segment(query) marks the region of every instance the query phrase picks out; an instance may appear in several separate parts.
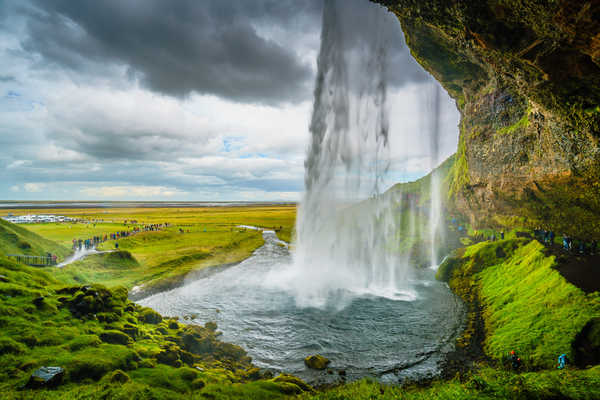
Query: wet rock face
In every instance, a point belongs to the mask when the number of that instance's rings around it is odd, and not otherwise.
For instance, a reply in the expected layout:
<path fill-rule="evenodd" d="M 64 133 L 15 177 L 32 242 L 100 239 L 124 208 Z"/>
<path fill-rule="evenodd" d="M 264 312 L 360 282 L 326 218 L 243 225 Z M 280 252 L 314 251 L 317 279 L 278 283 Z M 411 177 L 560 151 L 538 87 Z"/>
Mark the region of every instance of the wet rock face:
<path fill-rule="evenodd" d="M 523 217 L 529 225 L 542 225 L 574 235 L 600 237 L 600 186 L 600 64 L 600 3 L 565 0 L 546 3 L 542 6 L 533 0 L 503 1 L 375 0 L 387 7 L 399 17 L 410 51 L 420 64 L 435 76 L 455 100 L 462 117 L 453 191 L 456 207 L 476 225 L 501 224 L 515 216 Z"/>

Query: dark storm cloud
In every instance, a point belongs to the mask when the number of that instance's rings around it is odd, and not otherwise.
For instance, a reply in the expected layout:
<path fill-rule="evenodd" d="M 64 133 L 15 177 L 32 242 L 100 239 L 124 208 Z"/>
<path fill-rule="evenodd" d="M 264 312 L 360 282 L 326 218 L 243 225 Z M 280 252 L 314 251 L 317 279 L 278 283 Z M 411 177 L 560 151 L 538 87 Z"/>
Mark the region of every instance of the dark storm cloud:
<path fill-rule="evenodd" d="M 45 61 L 73 70 L 100 75 L 107 63 L 127 66 L 130 77 L 137 78 L 151 90 L 169 95 L 185 96 L 193 92 L 215 95 L 235 101 L 274 104 L 282 102 L 295 102 L 309 99 L 312 85 L 312 70 L 296 52 L 297 46 L 308 34 L 317 35 L 320 30 L 322 0 L 291 1 L 259 0 L 255 1 L 187 0 L 168 2 L 157 0 L 108 0 L 104 1 L 32 0 L 34 7 L 27 8 L 27 38 L 23 39 L 23 47 L 27 52 L 41 54 Z M 378 14 L 382 24 L 364 24 L 365 8 L 378 7 L 365 1 L 346 1 L 341 15 L 346 22 L 345 43 L 350 47 L 359 45 L 361 38 L 373 35 L 385 35 L 389 45 L 389 85 L 401 86 L 409 82 L 419 82 L 426 79 L 426 73 L 411 57 L 405 44 L 399 24 L 393 15 L 384 11 Z M 278 29 L 295 36 L 296 44 L 276 42 L 260 34 L 260 30 Z"/>
<path fill-rule="evenodd" d="M 88 71 L 101 64 L 112 63 L 128 66 L 130 75 L 139 78 L 144 85 L 155 91 L 174 96 L 185 96 L 193 92 L 212 94 L 237 101 L 271 103 L 303 100 L 310 91 L 312 73 L 310 66 L 305 64 L 293 50 L 260 35 L 256 29 L 258 24 L 288 25 L 301 17 L 316 22 L 309 28 L 319 30 L 318 20 L 319 2 L 265 1 L 204 1 L 189 0 L 172 2 L 157 0 L 113 0 L 101 1 L 33 0 L 34 9 L 28 8 L 27 38 L 23 42 L 24 50 L 42 55 L 46 61 L 79 71 Z"/>

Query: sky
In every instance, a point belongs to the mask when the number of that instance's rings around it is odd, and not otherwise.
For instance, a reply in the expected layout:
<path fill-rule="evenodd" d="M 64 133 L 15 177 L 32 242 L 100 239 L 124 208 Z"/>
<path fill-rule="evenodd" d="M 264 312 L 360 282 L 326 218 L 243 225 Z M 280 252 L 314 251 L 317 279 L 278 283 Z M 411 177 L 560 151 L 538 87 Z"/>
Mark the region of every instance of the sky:
<path fill-rule="evenodd" d="M 298 201 L 304 189 L 304 162 L 309 141 L 309 130 L 322 20 L 323 0 L 180 0 L 174 3 L 160 0 L 4 0 L 0 2 L 0 176 L 0 200 Z M 389 44 L 387 71 L 391 158 L 390 182 L 415 180 L 456 150 L 458 115 L 454 102 L 443 92 L 441 105 L 440 154 L 437 160 L 431 160 L 427 128 L 431 94 L 437 84 L 411 57 L 397 19 L 382 7 L 363 0 L 345 0 L 341 16 L 354 34 L 345 44 L 351 47 L 360 35 L 377 34 L 362 18 L 366 7 L 381 8 L 381 24 L 394 35 Z"/>

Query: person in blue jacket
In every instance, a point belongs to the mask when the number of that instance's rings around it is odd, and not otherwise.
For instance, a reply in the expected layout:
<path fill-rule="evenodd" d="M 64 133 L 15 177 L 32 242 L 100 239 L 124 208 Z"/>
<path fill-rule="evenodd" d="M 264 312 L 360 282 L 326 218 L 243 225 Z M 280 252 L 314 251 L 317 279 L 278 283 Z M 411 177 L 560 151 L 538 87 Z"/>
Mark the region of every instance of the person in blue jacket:
<path fill-rule="evenodd" d="M 566 354 L 561 354 L 558 358 L 558 369 L 564 369 L 568 361 Z"/>

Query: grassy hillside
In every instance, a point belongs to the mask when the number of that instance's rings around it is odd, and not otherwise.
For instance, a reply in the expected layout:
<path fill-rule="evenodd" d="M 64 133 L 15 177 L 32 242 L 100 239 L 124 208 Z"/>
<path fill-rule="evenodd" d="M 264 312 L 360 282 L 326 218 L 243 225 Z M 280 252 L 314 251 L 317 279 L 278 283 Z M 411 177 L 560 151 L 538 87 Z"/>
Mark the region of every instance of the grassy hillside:
<path fill-rule="evenodd" d="M 237 262 L 250 256 L 254 250 L 262 245 L 264 241 L 260 232 L 249 230 L 243 232 L 235 231 L 190 233 L 182 235 L 173 231 L 167 232 L 148 232 L 124 239 L 119 240 L 120 251 L 89 256 L 66 266 L 55 272 L 57 278 L 68 283 L 101 283 L 107 285 L 121 285 L 131 289 L 136 286 L 143 286 L 145 291 L 150 292 L 180 284 L 190 272 L 213 266 Z"/>
<path fill-rule="evenodd" d="M 221 342 L 215 324 L 208 323 L 204 326 L 184 325 L 173 319 L 165 319 L 150 309 L 139 306 L 127 300 L 127 289 L 120 287 L 109 289 L 100 285 L 65 285 L 40 269 L 24 266 L 0 257 L 0 353 L 0 399 L 63 399 L 68 398 L 105 399 L 188 399 L 192 398 L 235 399 L 274 399 L 311 389 L 295 377 L 281 376 L 276 378 L 264 377 L 251 364 L 244 350 L 236 346 Z M 31 389 L 23 388 L 32 372 L 43 366 L 59 366 L 65 369 L 64 382 L 54 389 Z"/>
<path fill-rule="evenodd" d="M 486 335 L 483 349 L 491 359 L 499 360 L 511 350 L 518 350 L 528 369 L 553 368 L 556 364 L 556 357 L 565 352 L 573 361 L 577 358 L 572 345 L 586 324 L 600 317 L 600 294 L 596 292 L 588 294 L 569 283 L 554 269 L 557 265 L 554 256 L 545 255 L 545 247 L 538 242 L 524 239 L 508 239 L 503 241 L 481 243 L 468 247 L 451 259 L 446 260 L 438 272 L 438 276 L 448 277 L 450 286 L 459 294 L 468 292 L 477 296 L 481 303 Z"/>
<path fill-rule="evenodd" d="M 18 225 L 0 219 L 0 255 L 15 254 L 21 254 L 43 256 L 49 252 L 56 255 L 60 258 L 64 258 L 69 252 L 67 248 L 45 238 Z"/>

